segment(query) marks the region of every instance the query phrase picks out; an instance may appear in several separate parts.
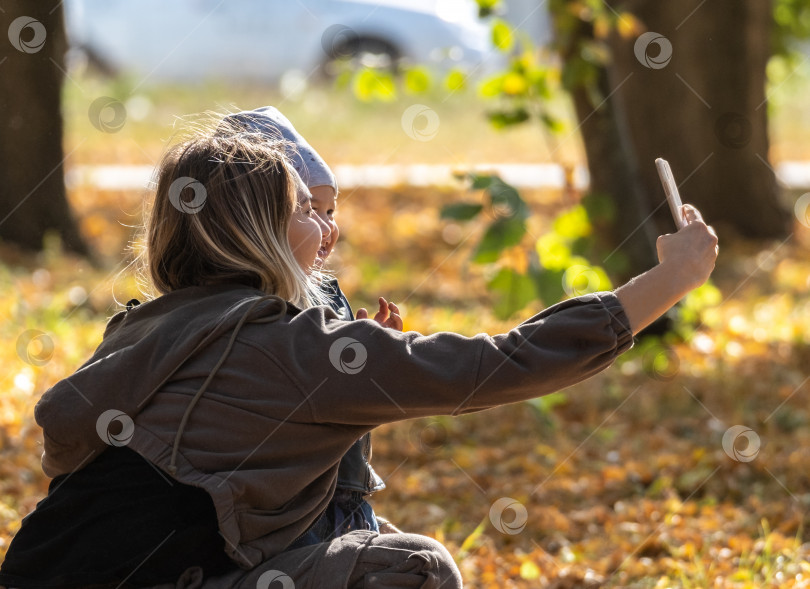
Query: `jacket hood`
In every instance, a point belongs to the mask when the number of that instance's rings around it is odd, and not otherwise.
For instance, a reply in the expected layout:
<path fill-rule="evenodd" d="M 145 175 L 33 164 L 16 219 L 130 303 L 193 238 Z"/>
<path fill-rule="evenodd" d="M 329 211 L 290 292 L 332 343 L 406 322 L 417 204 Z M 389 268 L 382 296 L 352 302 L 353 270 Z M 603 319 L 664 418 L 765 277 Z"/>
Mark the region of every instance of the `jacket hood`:
<path fill-rule="evenodd" d="M 229 284 L 183 288 L 115 314 L 107 324 L 102 341 L 90 359 L 72 375 L 58 382 L 43 394 L 35 408 L 35 419 L 44 432 L 43 471 L 53 477 L 80 469 L 109 446 L 125 446 L 133 435 L 135 418 L 160 388 L 185 361 L 218 337 L 234 329 L 243 317 L 246 322 L 274 321 L 288 313 L 296 314 L 298 310 L 279 297 L 269 296 L 257 289 Z"/>

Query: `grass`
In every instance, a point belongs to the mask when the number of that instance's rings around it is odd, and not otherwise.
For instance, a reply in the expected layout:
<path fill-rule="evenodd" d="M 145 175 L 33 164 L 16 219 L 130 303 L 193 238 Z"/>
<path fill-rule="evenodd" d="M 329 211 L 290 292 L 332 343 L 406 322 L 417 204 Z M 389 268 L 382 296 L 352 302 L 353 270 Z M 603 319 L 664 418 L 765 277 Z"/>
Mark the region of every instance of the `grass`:
<path fill-rule="evenodd" d="M 270 104 L 279 107 L 330 164 L 440 163 L 462 165 L 492 162 L 527 163 L 554 162 L 566 165 L 584 163 L 584 154 L 570 102 L 562 95 L 555 99 L 550 109 L 565 125 L 561 135 L 551 136 L 536 121 L 504 131 L 494 130 L 485 120 L 484 113 L 496 104 L 479 98 L 476 83 L 453 93 L 437 84 L 425 94 L 409 94 L 402 90 L 394 102 L 363 103 L 353 97 L 351 90 L 313 81 L 304 93 L 283 95 L 274 84 L 241 84 L 211 80 L 194 85 L 160 84 L 129 78 L 102 78 L 86 71 L 72 73 L 64 88 L 67 164 L 118 163 L 154 165 L 173 134 L 179 117 L 210 111 L 251 109 Z M 810 120 L 804 98 L 810 89 L 810 63 L 773 60 L 769 67 L 770 84 L 767 90 L 772 161 L 810 160 L 810 148 L 807 141 Z M 92 102 L 105 95 L 124 103 L 128 115 L 122 129 L 112 134 L 100 132 L 90 122 L 88 111 Z M 405 133 L 402 120 L 405 109 L 414 104 L 424 104 L 439 114 L 439 127 L 436 136 L 428 141 L 414 140 Z"/>
<path fill-rule="evenodd" d="M 426 94 L 414 95 L 401 94 L 395 102 L 366 104 L 356 100 L 348 89 L 340 90 L 321 84 L 314 85 L 305 93 L 296 97 L 283 96 L 271 86 L 227 84 L 211 81 L 194 86 L 184 85 L 137 86 L 138 82 L 126 79 L 103 79 L 90 75 L 76 75 L 65 85 L 64 98 L 67 127 L 66 151 L 71 154 L 68 163 L 112 163 L 155 164 L 172 134 L 177 118 L 207 111 L 250 109 L 271 104 L 279 108 L 330 164 L 442 163 L 463 165 L 485 162 L 519 162 L 558 161 L 568 163 L 582 160 L 577 134 L 565 141 L 545 136 L 538 123 L 502 132 L 494 130 L 484 119 L 485 107 L 472 87 L 455 93 L 436 89 Z M 123 102 L 127 111 L 127 121 L 115 134 L 106 134 L 93 127 L 87 114 L 91 103 L 104 95 Z M 406 134 L 402 123 L 404 111 L 413 104 L 423 104 L 435 110 L 440 118 L 437 135 L 429 141 L 415 140 Z M 565 99 L 559 99 L 555 109 L 561 113 L 571 113 Z M 569 133 L 574 129 L 569 115 Z M 417 128 L 424 122 L 416 119 Z"/>

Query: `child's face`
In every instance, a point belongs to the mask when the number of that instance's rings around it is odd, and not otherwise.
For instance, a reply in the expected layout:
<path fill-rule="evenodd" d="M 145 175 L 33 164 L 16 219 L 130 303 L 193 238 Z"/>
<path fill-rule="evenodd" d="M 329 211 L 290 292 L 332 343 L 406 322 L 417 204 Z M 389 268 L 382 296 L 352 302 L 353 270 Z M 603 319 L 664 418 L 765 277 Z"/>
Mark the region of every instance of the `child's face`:
<path fill-rule="evenodd" d="M 326 256 L 323 250 L 323 243 L 329 240 L 330 228 L 313 210 L 310 193 L 300 180 L 296 184 L 298 199 L 298 205 L 292 217 L 288 232 L 288 240 L 296 260 L 304 271 L 308 273 L 315 267 L 321 267 Z"/>
<path fill-rule="evenodd" d="M 325 261 L 333 249 L 339 237 L 339 229 L 334 218 L 337 206 L 336 200 L 337 196 L 333 188 L 330 186 L 317 186 L 310 189 L 312 198 L 311 201 L 314 213 L 329 227 L 330 231 L 328 235 L 324 237 L 320 254 Z"/>

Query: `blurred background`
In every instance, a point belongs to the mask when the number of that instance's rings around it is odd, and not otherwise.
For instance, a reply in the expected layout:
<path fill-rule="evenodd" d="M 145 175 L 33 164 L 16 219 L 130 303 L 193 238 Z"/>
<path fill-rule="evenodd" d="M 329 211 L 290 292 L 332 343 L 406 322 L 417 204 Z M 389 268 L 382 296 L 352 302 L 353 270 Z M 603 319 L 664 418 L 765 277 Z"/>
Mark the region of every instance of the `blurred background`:
<path fill-rule="evenodd" d="M 138 232 L 156 164 L 176 133 L 205 111 L 228 112 L 272 104 L 281 110 L 335 170 L 341 188 L 337 218 L 342 234 L 330 264 L 354 308 L 371 305 L 382 294 L 403 308 L 406 330 L 500 333 L 532 313 L 571 296 L 611 288 L 656 263 L 655 237 L 675 229 L 652 161 L 668 158 L 685 202 L 695 203 L 721 236 L 721 252 L 714 278 L 661 320 L 610 371 L 562 393 L 477 415 L 393 424 L 375 432 L 374 465 L 389 487 L 375 499 L 375 509 L 404 529 L 440 538 L 456 556 L 469 587 L 810 587 L 810 547 L 805 540 L 808 517 L 810 313 L 810 109 L 810 0 L 687 0 L 675 4 L 641 0 L 177 0 L 70 0 L 34 3 L 0 0 L 0 19 L 9 35 L 0 41 L 0 355 L 0 553 L 49 485 L 40 468 L 41 434 L 33 420 L 33 405 L 47 388 L 82 364 L 101 339 L 105 320 L 130 298 L 143 298 L 137 276 Z M 492 511 L 502 497 L 511 498 L 505 513 Z"/>

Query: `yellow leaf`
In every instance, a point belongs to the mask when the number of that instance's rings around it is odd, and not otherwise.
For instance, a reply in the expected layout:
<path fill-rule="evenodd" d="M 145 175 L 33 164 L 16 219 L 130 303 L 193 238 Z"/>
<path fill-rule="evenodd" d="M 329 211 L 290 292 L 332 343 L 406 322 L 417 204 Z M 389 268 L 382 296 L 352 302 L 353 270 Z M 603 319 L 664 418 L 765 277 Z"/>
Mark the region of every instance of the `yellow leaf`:
<path fill-rule="evenodd" d="M 510 268 L 521 274 L 526 274 L 528 270 L 529 260 L 526 250 L 520 246 L 515 246 L 504 251 L 501 256 L 500 260 L 504 267 Z"/>
<path fill-rule="evenodd" d="M 431 76 L 428 70 L 424 67 L 416 67 L 407 70 L 405 73 L 405 77 L 404 81 L 405 87 L 409 93 L 416 94 L 423 93 L 430 89 L 432 82 Z"/>
<path fill-rule="evenodd" d="M 528 87 L 525 77 L 515 72 L 510 72 L 503 78 L 502 87 L 504 93 L 510 95 L 517 95 L 525 93 Z"/>
<path fill-rule="evenodd" d="M 560 215 L 554 222 L 554 231 L 564 238 L 571 239 L 577 239 L 591 234 L 592 228 L 586 209 L 582 205 L 578 205 L 570 210 Z"/>
<path fill-rule="evenodd" d="M 570 248 L 564 239 L 555 232 L 545 234 L 538 239 L 536 246 L 537 252 L 542 265 L 547 269 L 552 270 L 563 270 L 568 267 L 572 255 Z"/>
<path fill-rule="evenodd" d="M 459 90 L 463 90 L 466 85 L 466 76 L 461 70 L 455 69 L 448 74 L 445 80 L 445 84 L 448 90 L 454 91 Z"/>
<path fill-rule="evenodd" d="M 606 16 L 598 16 L 594 21 L 593 26 L 594 36 L 598 39 L 603 39 L 607 37 L 610 32 L 610 19 Z"/>
<path fill-rule="evenodd" d="M 473 531 L 464 541 L 460 547 L 459 552 L 468 552 L 473 547 L 475 543 L 484 531 L 489 520 L 489 516 L 485 516 L 479 524 Z"/>
<path fill-rule="evenodd" d="M 541 574 L 540 568 L 534 563 L 530 561 L 525 561 L 521 564 L 520 571 L 520 575 L 522 579 L 529 580 L 535 580 L 539 578 Z"/>
<path fill-rule="evenodd" d="M 492 31 L 492 41 L 494 46 L 501 51 L 508 52 L 512 47 L 514 43 L 514 35 L 510 26 L 504 20 L 498 20 L 493 24 Z"/>
<path fill-rule="evenodd" d="M 693 559 L 697 553 L 695 544 L 692 542 L 687 542 L 681 547 L 680 554 L 681 557 L 687 559 Z"/>
<path fill-rule="evenodd" d="M 617 29 L 620 36 L 624 39 L 632 38 L 638 35 L 642 29 L 641 24 L 633 15 L 627 12 L 622 12 L 619 16 L 617 24 Z"/>

